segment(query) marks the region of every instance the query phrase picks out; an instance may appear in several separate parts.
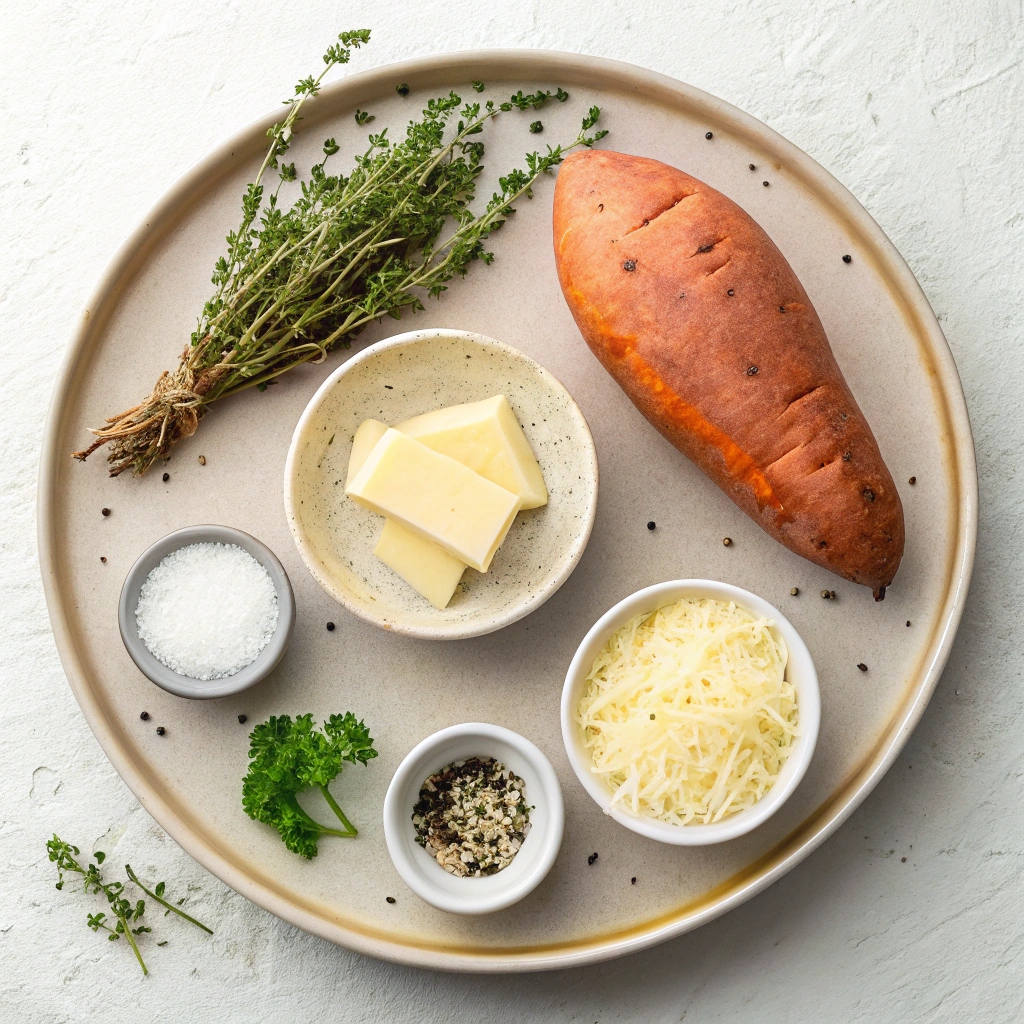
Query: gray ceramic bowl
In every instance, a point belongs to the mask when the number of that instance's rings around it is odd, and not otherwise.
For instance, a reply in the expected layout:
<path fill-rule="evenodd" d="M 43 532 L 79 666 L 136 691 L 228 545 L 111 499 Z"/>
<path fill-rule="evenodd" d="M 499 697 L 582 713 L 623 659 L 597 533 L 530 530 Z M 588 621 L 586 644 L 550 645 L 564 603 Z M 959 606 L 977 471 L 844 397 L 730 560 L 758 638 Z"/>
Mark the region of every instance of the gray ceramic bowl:
<path fill-rule="evenodd" d="M 120 595 L 118 614 L 120 633 L 129 655 L 145 676 L 165 690 L 181 697 L 206 699 L 226 696 L 242 691 L 266 677 L 280 661 L 290 640 L 295 620 L 295 604 L 290 582 L 282 564 L 268 547 L 250 535 L 232 528 L 214 525 L 201 525 L 178 530 L 155 542 L 137 559 L 128 574 Z M 139 636 L 135 612 L 141 588 L 148 575 L 167 554 L 189 544 L 216 542 L 236 545 L 252 555 L 269 573 L 277 592 L 279 615 L 275 633 L 256 660 L 229 677 L 204 682 L 172 671 L 154 657 Z"/>

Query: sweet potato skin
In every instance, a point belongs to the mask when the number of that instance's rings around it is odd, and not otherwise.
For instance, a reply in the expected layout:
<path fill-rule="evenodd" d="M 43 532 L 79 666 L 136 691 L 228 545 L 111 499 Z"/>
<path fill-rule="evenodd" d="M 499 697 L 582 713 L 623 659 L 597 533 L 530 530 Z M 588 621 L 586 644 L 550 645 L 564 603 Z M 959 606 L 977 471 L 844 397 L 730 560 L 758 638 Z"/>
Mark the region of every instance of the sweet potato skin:
<path fill-rule="evenodd" d="M 897 572 L 904 548 L 904 517 L 899 496 L 870 429 L 838 367 L 817 314 L 790 265 L 760 226 L 731 200 L 699 180 L 659 161 L 606 151 L 587 151 L 569 156 L 558 171 L 553 214 L 555 258 L 563 294 L 588 345 L 646 418 L 772 536 L 795 552 L 849 580 L 870 587 L 879 600 Z"/>

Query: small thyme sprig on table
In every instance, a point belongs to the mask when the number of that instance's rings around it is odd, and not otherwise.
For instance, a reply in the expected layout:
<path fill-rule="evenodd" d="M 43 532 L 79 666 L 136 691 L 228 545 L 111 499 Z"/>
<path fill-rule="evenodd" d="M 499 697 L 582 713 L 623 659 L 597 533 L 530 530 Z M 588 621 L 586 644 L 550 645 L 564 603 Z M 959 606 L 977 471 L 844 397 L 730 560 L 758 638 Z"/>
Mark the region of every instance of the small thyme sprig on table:
<path fill-rule="evenodd" d="M 83 881 L 83 891 L 94 895 L 102 893 L 106 898 L 112 919 L 103 911 L 87 915 L 87 925 L 95 932 L 102 930 L 108 933 L 108 941 L 115 941 L 125 936 L 145 976 L 149 973 L 136 940 L 136 936 L 153 931 L 146 925 L 136 925 L 145 913 L 145 900 L 139 899 L 133 904 L 125 895 L 124 882 L 104 882 L 100 867 L 106 858 L 104 852 L 96 852 L 93 856 L 94 861 L 83 867 L 78 858 L 81 852 L 78 847 L 65 842 L 55 834 L 46 844 L 49 861 L 56 864 L 59 878 L 55 886 L 59 891 L 64 887 L 66 874 L 79 874 Z M 144 892 L 166 908 L 165 912 L 173 912 L 212 935 L 213 931 L 164 899 L 165 883 L 159 882 L 154 892 L 144 886 L 129 866 L 124 865 L 128 878 Z M 110 919 L 116 923 L 111 928 Z"/>
<path fill-rule="evenodd" d="M 156 884 L 155 890 L 151 890 L 142 883 L 135 874 L 130 865 L 126 864 L 125 869 L 128 878 L 140 889 L 165 908 L 164 916 L 172 912 L 211 935 L 215 933 L 211 929 L 164 899 L 164 893 L 166 889 L 166 883 L 162 881 Z"/>
<path fill-rule="evenodd" d="M 325 140 L 322 159 L 312 166 L 297 198 L 287 210 L 278 200 L 281 184 L 299 179 L 295 164 L 283 162 L 303 103 L 319 92 L 325 74 L 370 40 L 368 30 L 344 32 L 324 56 L 324 71 L 298 83 L 286 118 L 269 130 L 270 145 L 260 170 L 243 198 L 241 225 L 227 236 L 227 254 L 217 262 L 212 281 L 215 288 L 175 372 L 164 372 L 142 403 L 107 420 L 90 447 L 73 455 L 81 460 L 106 443 L 111 476 L 130 469 L 137 476 L 168 454 L 176 440 L 193 434 L 211 402 L 251 387 L 263 390 L 291 368 L 309 361 L 322 361 L 333 348 L 344 346 L 365 326 L 386 316 L 399 319 L 404 310 L 423 310 L 422 296 L 438 297 L 454 277 L 465 275 L 472 261 L 493 262 L 483 243 L 513 213 L 516 200 L 530 196 L 538 177 L 551 171 L 571 148 L 592 145 L 608 133 L 593 130 L 601 111 L 590 107 L 573 142 L 526 155 L 525 166 L 499 178 L 499 189 L 479 214 L 470 209 L 482 163 L 484 144 L 476 138 L 495 116 L 513 110 L 537 110 L 550 100 L 567 101 L 565 90 L 518 93 L 501 102 L 464 102 L 455 92 L 429 100 L 419 120 L 410 121 L 402 141 L 391 142 L 386 129 L 369 137 L 369 146 L 348 175 L 327 173 L 327 161 L 341 149 L 335 138 Z M 276 190 L 265 196 L 263 177 L 273 167 L 280 178 Z M 359 109 L 355 122 L 366 125 L 374 116 Z"/>

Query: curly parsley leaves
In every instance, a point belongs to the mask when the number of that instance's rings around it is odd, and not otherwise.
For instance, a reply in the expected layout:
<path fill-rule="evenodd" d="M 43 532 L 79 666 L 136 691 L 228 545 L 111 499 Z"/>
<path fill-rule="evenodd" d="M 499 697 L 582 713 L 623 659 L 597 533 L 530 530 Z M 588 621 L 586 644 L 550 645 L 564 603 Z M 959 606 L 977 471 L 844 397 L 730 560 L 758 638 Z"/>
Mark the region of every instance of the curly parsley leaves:
<path fill-rule="evenodd" d="M 242 805 L 250 817 L 276 828 L 288 849 L 308 859 L 317 855 L 317 840 L 323 835 L 354 837 L 358 833 L 328 789 L 329 783 L 339 775 L 346 763 L 366 763 L 377 754 L 367 727 L 348 711 L 345 715 L 331 715 L 320 730 L 314 726 L 312 713 L 293 719 L 286 715 L 274 717 L 256 727 L 250 735 L 249 768 L 242 785 Z M 299 803 L 296 794 L 314 788 L 319 790 L 344 827 L 340 829 L 325 826 L 312 818 Z"/>

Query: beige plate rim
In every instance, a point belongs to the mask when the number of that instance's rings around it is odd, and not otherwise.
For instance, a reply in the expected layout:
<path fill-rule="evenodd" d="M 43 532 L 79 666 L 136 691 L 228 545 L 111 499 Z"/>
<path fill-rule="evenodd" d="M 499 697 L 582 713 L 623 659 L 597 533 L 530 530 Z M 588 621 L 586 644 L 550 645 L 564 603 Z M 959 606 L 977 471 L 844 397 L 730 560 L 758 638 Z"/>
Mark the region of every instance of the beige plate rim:
<path fill-rule="evenodd" d="M 807 857 L 853 812 L 886 773 L 922 716 L 949 655 L 966 600 L 976 547 L 978 499 L 974 445 L 961 383 L 948 344 L 916 278 L 882 230 L 848 190 L 803 151 L 754 118 L 720 99 L 664 75 L 615 60 L 555 51 L 498 49 L 471 51 L 420 58 L 356 74 L 328 88 L 316 102 L 364 102 L 401 81 L 426 85 L 493 75 L 524 79 L 557 78 L 565 84 L 599 84 L 673 105 L 700 109 L 711 127 L 728 128 L 780 161 L 809 188 L 825 196 L 844 225 L 889 282 L 931 365 L 949 429 L 947 452 L 958 491 L 950 575 L 935 629 L 917 675 L 907 687 L 903 704 L 853 776 L 773 850 L 696 902 L 629 929 L 584 940 L 484 952 L 424 943 L 372 930 L 358 930 L 279 895 L 268 878 L 248 875 L 178 812 L 162 792 L 148 785 L 103 714 L 78 648 L 60 584 L 56 519 L 58 466 L 69 456 L 61 447 L 62 413 L 121 293 L 121 282 L 192 205 L 195 190 L 224 176 L 242 151 L 253 151 L 280 113 L 268 115 L 213 152 L 183 177 L 130 236 L 98 284 L 67 353 L 53 393 L 43 441 L 38 492 L 38 547 L 45 594 L 59 655 L 73 691 L 102 748 L 139 801 L 186 852 L 238 892 L 295 926 L 360 952 L 401 963 L 436 969 L 482 972 L 542 970 L 596 962 L 640 950 L 703 925 L 760 892 Z"/>

